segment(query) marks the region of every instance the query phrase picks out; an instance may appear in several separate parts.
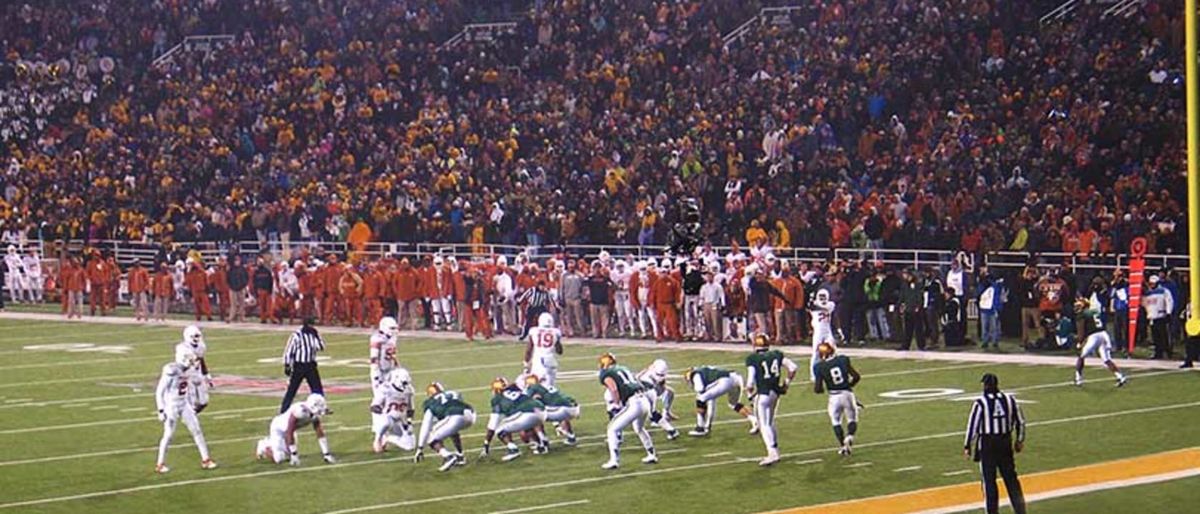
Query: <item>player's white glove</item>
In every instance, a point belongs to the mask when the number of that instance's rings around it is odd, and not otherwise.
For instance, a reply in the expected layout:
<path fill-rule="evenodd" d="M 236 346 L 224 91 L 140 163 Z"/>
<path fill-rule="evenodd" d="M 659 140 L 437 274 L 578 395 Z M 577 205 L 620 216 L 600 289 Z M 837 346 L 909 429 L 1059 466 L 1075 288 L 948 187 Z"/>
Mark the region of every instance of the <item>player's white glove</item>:
<path fill-rule="evenodd" d="M 211 374 L 206 374 L 204 377 L 207 382 L 207 384 L 209 388 L 213 388 L 214 386 L 213 380 Z"/>
<path fill-rule="evenodd" d="M 167 419 L 167 417 L 164 411 L 165 410 L 159 409 L 158 412 L 158 418 L 160 422 L 165 422 Z"/>
<path fill-rule="evenodd" d="M 487 458 L 490 452 L 490 445 L 486 444 L 483 447 L 482 451 L 480 453 L 480 458 Z"/>
<path fill-rule="evenodd" d="M 290 465 L 295 466 L 299 466 L 300 464 L 300 459 L 297 453 L 292 453 L 290 457 Z"/>
<path fill-rule="evenodd" d="M 337 461 L 333 454 L 331 453 L 327 453 L 323 455 L 324 462 L 328 464 L 335 464 Z"/>
<path fill-rule="evenodd" d="M 424 458 L 423 449 L 418 449 L 414 454 L 413 459 L 414 463 L 418 463 L 422 461 L 423 461 Z"/>

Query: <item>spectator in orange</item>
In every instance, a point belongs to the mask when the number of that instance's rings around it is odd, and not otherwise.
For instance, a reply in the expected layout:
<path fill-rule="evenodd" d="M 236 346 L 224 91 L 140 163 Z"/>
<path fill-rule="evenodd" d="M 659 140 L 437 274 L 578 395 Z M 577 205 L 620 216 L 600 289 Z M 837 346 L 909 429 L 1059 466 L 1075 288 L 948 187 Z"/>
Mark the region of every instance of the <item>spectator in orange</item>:
<path fill-rule="evenodd" d="M 657 275 L 651 286 L 650 301 L 654 306 L 659 321 L 658 326 L 659 331 L 656 335 L 656 341 L 670 340 L 679 341 L 680 337 L 678 313 L 678 305 L 681 301 L 681 292 L 679 280 L 671 273 L 665 272 Z"/>
<path fill-rule="evenodd" d="M 121 273 L 121 269 L 116 261 L 115 256 L 109 255 L 106 260 L 106 270 L 108 274 L 108 283 L 106 301 L 107 310 L 115 312 L 120 287 Z"/>
<path fill-rule="evenodd" d="M 171 271 L 166 261 L 159 263 L 159 267 L 153 277 L 154 313 L 154 317 L 159 321 L 165 321 L 166 317 L 174 291 L 174 282 Z"/>
<path fill-rule="evenodd" d="M 338 258 L 336 254 L 330 254 L 328 258 L 328 263 L 323 273 L 323 281 L 325 293 L 322 309 L 322 324 L 328 324 L 332 323 L 336 315 L 343 310 L 342 303 L 343 299 L 339 288 L 339 284 L 343 270 Z"/>
<path fill-rule="evenodd" d="M 69 266 L 64 272 L 64 276 L 62 280 L 66 294 L 66 314 L 68 318 L 74 317 L 80 319 L 83 306 L 83 298 L 86 285 L 86 273 L 76 257 L 70 257 L 68 260 Z"/>
<path fill-rule="evenodd" d="M 359 324 L 365 326 L 374 326 L 382 316 L 382 296 L 386 282 L 383 271 L 378 267 L 382 265 L 373 263 L 366 266 L 366 270 L 362 278 L 364 279 L 362 294 L 365 303 L 363 311 L 359 318 Z M 366 319 L 363 319 L 364 314 Z"/>
<path fill-rule="evenodd" d="M 465 328 L 467 321 L 471 314 L 467 305 L 466 297 L 465 272 L 453 256 L 448 259 L 449 265 L 449 272 L 451 285 L 450 290 L 451 301 L 455 303 L 456 309 L 456 320 L 460 328 Z"/>
<path fill-rule="evenodd" d="M 404 329 L 409 330 L 416 328 L 412 325 L 420 314 L 421 294 L 420 276 L 406 257 L 400 261 L 398 269 L 393 278 L 393 289 L 396 294 L 399 325 Z"/>
<path fill-rule="evenodd" d="M 128 273 L 128 289 L 136 320 L 143 321 L 147 320 L 149 316 L 149 303 L 150 277 L 148 271 L 141 265 L 140 260 L 135 258 Z"/>
<path fill-rule="evenodd" d="M 464 323 L 466 335 L 469 341 L 474 341 L 474 335 L 481 331 L 486 341 L 493 338 L 492 325 L 488 315 L 490 311 L 490 293 L 488 284 L 480 267 L 476 266 L 465 271 L 463 303 L 466 307 Z"/>
<path fill-rule="evenodd" d="M 192 297 L 194 308 L 194 314 L 197 321 L 201 320 L 202 314 L 208 321 L 212 321 L 212 317 L 211 306 L 207 292 L 208 282 L 208 277 L 201 262 L 193 261 L 190 269 L 185 276 L 185 283 Z"/>
<path fill-rule="evenodd" d="M 361 273 L 353 267 L 350 263 L 346 263 L 338 279 L 338 290 L 340 294 L 339 301 L 342 307 L 341 316 L 343 323 L 348 327 L 353 326 L 356 320 L 361 326 L 362 322 L 362 311 L 363 279 Z"/>
<path fill-rule="evenodd" d="M 300 302 L 299 303 L 299 317 L 302 319 L 307 319 L 315 316 L 314 284 L 316 276 L 314 273 L 310 273 L 304 261 L 297 261 L 294 267 L 297 281 Z"/>
<path fill-rule="evenodd" d="M 97 254 L 94 254 L 89 260 L 87 266 L 87 278 L 89 286 L 89 299 L 90 315 L 95 317 L 98 306 L 102 315 L 107 315 L 107 304 L 109 277 L 108 266 L 104 259 Z"/>
<path fill-rule="evenodd" d="M 308 269 L 306 275 L 309 281 L 309 287 L 311 291 L 311 305 L 312 310 L 310 314 L 313 318 L 318 319 L 322 317 L 323 307 L 327 302 L 327 291 L 325 285 L 325 274 L 328 268 L 325 264 L 317 261 L 311 269 Z"/>

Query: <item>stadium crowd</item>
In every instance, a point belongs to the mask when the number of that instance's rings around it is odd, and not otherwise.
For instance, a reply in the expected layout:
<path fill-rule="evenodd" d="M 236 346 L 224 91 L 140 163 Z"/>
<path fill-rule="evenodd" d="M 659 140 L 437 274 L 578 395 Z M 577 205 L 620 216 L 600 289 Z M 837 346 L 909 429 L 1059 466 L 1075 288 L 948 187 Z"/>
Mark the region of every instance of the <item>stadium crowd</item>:
<path fill-rule="evenodd" d="M 440 46 L 479 7 L 473 2 L 448 0 L 206 1 L 201 2 L 105 0 L 82 8 L 64 1 L 4 5 L 3 102 L 31 97 L 33 107 L 8 107 L 1 217 L 5 240 L 122 239 L 162 242 L 257 240 L 394 241 L 553 246 L 568 243 L 664 244 L 675 200 L 694 196 L 702 207 L 704 240 L 753 248 L 827 247 L 955 249 L 970 255 L 1001 249 L 1090 255 L 1122 252 L 1134 237 L 1146 235 L 1155 254 L 1183 251 L 1182 168 L 1181 20 L 1177 1 L 1151 1 L 1132 19 L 1103 19 L 1088 6 L 1061 22 L 1038 24 L 1045 3 L 984 0 L 917 0 L 805 2 L 782 23 L 761 23 L 726 47 L 722 37 L 765 2 L 612 0 L 531 2 L 512 35 Z M 185 34 L 232 33 L 235 41 L 212 52 L 182 53 L 158 67 L 150 63 Z M 281 281 L 268 267 L 258 292 Z M 137 7 L 135 23 L 113 22 Z"/>

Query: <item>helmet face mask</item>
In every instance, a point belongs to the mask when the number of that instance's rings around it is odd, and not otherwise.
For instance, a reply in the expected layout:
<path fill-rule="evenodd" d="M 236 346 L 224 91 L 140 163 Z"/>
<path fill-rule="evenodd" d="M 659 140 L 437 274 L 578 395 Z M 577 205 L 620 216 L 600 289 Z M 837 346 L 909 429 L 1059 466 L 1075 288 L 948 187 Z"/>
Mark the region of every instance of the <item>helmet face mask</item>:
<path fill-rule="evenodd" d="M 661 375 L 665 375 L 669 372 L 669 368 L 668 364 L 665 360 L 661 359 L 657 359 L 653 361 L 650 367 L 653 372 Z"/>
<path fill-rule="evenodd" d="M 196 354 L 189 349 L 182 349 L 176 352 L 175 363 L 186 369 L 194 366 L 198 358 Z"/>
<path fill-rule="evenodd" d="M 617 363 L 615 356 L 611 353 L 606 352 L 600 356 L 598 360 L 600 369 L 604 369 L 612 366 Z"/>
<path fill-rule="evenodd" d="M 188 325 L 183 331 L 183 340 L 193 346 L 197 346 L 203 342 L 203 334 L 199 327 L 195 325 Z"/>
<path fill-rule="evenodd" d="M 498 394 L 502 391 L 507 388 L 509 384 L 506 378 L 502 377 L 496 377 L 491 384 L 491 389 L 493 393 Z"/>
<path fill-rule="evenodd" d="M 826 360 L 831 358 L 835 355 L 836 351 L 836 347 L 828 342 L 823 342 L 818 345 L 818 349 L 817 349 L 819 357 L 823 360 Z"/>
<path fill-rule="evenodd" d="M 536 375 L 531 373 L 526 376 L 524 380 L 526 386 L 530 386 L 535 385 L 540 383 L 540 378 Z"/>
<path fill-rule="evenodd" d="M 444 385 L 436 381 L 431 383 L 427 386 L 426 391 L 427 395 L 431 397 L 441 393 L 445 391 Z"/>
<path fill-rule="evenodd" d="M 327 412 L 327 402 L 323 395 L 314 393 L 309 395 L 303 403 L 314 416 L 324 416 Z"/>
<path fill-rule="evenodd" d="M 389 373 L 389 382 L 391 386 L 398 391 L 403 391 L 409 388 L 411 383 L 411 377 L 408 371 L 403 368 L 398 368 Z"/>
<path fill-rule="evenodd" d="M 378 326 L 380 332 L 392 337 L 396 336 L 398 334 L 399 328 L 398 324 L 395 318 L 390 316 L 387 316 L 380 319 Z"/>
<path fill-rule="evenodd" d="M 756 349 L 764 349 L 768 348 L 770 343 L 769 339 L 766 335 L 761 333 L 758 333 L 753 335 L 751 339 L 753 347 Z"/>
<path fill-rule="evenodd" d="M 538 326 L 542 328 L 552 328 L 554 323 L 554 319 L 552 314 L 546 312 L 540 314 L 538 318 Z"/>

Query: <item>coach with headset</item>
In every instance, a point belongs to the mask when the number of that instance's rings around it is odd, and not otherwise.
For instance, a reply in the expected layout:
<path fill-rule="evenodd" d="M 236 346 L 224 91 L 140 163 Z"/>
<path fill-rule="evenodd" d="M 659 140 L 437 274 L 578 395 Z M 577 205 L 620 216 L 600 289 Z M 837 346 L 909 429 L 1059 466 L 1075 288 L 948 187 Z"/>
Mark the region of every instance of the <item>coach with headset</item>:
<path fill-rule="evenodd" d="M 973 402 L 964 443 L 964 456 L 970 459 L 974 454 L 974 460 L 980 464 L 986 503 L 986 513 L 993 514 L 999 513 L 998 489 L 996 484 L 997 470 L 1003 479 L 1015 514 L 1026 514 L 1025 500 L 1015 467 L 1014 452 L 1022 452 L 1025 434 L 1025 421 L 1015 398 L 1000 391 L 998 385 L 998 377 L 990 372 L 982 376 L 983 394 Z"/>

